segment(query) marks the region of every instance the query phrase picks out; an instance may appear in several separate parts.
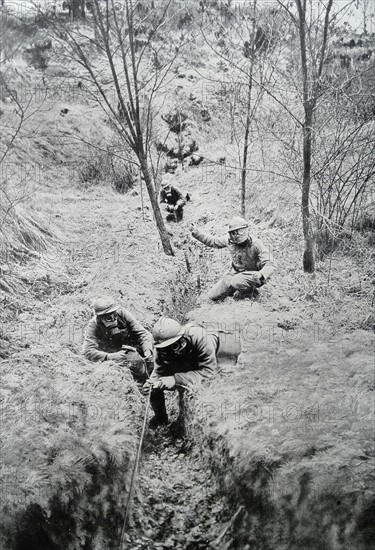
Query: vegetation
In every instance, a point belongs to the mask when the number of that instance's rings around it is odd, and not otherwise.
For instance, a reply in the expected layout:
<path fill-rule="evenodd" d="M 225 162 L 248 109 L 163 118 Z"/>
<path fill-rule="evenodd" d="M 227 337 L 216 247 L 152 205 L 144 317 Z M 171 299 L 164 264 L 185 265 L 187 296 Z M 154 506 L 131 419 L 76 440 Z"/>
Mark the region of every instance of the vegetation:
<path fill-rule="evenodd" d="M 192 318 L 222 328 L 237 328 L 244 348 L 237 366 L 220 365 L 220 376 L 192 401 L 185 421 L 222 493 L 210 488 L 202 498 L 203 465 L 187 451 L 192 443 L 187 439 L 178 450 L 160 433 L 147 436 L 138 492 L 125 541 L 136 550 L 155 545 L 192 550 L 201 547 L 283 549 L 371 550 L 373 543 L 373 486 L 371 332 L 374 326 L 374 85 L 374 36 L 351 32 L 330 1 L 314 14 L 306 0 L 263 7 L 261 2 L 118 2 L 95 0 L 89 5 L 73 1 L 68 14 L 48 9 L 24 20 L 6 16 L 1 50 L 0 231 L 0 268 L 2 388 L 1 547 L 17 550 L 41 549 L 118 548 L 137 438 L 145 403 L 130 377 L 116 365 L 87 363 L 81 354 L 82 338 L 94 297 L 109 292 L 149 329 L 162 312 L 184 322 Z M 206 291 L 229 265 L 226 252 L 208 249 L 190 238 L 185 223 L 190 221 L 215 234 L 223 234 L 228 218 L 239 212 L 249 217 L 250 229 L 275 251 L 277 271 L 256 300 L 209 305 L 203 300 Z M 165 226 L 156 200 L 163 171 L 173 172 L 180 187 L 191 196 L 183 223 Z M 168 404 L 176 415 L 176 399 L 170 396 Z"/>

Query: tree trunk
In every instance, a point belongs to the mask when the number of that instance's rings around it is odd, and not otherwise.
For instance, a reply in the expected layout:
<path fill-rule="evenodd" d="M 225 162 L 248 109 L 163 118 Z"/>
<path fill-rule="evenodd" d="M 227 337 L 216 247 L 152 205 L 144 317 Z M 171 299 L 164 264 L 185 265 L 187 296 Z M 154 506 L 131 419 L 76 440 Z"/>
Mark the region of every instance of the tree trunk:
<path fill-rule="evenodd" d="M 305 107 L 305 121 L 303 127 L 303 171 L 302 194 L 302 202 L 301 200 L 302 212 L 303 232 L 305 243 L 305 248 L 303 256 L 303 268 L 305 272 L 313 273 L 315 270 L 314 245 L 314 239 L 311 224 L 309 205 L 309 200 L 311 176 L 311 164 L 312 142 L 312 120 L 313 118 L 312 105 L 310 104 Z"/>
<path fill-rule="evenodd" d="M 250 123 L 251 94 L 252 88 L 252 69 L 251 69 L 248 86 L 247 106 L 246 115 L 246 122 L 244 138 L 243 160 L 242 164 L 241 175 L 241 214 L 244 218 L 246 215 L 246 190 L 247 168 L 247 163 L 249 143 Z M 251 63 L 253 64 L 253 60 Z"/>
<path fill-rule="evenodd" d="M 174 254 L 167 231 L 164 222 L 158 203 L 154 187 L 148 166 L 147 159 L 143 155 L 138 159 L 140 160 L 141 170 L 145 181 L 154 215 L 156 223 L 158 229 L 164 252 L 169 256 L 173 256 Z"/>

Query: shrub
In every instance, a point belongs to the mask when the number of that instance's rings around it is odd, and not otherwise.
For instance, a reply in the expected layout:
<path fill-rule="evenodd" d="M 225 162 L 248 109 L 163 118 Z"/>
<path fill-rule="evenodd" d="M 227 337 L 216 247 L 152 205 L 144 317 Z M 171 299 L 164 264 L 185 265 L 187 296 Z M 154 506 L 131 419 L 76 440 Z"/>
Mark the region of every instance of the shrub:
<path fill-rule="evenodd" d="M 133 164 L 115 156 L 109 151 L 100 152 L 94 151 L 89 154 L 91 155 L 83 162 L 79 172 L 79 180 L 86 188 L 93 185 L 97 185 L 101 182 L 109 182 L 115 191 L 124 194 L 134 187 L 137 180 L 137 171 Z"/>
<path fill-rule="evenodd" d="M 45 54 L 43 52 L 43 48 L 40 47 L 36 45 L 33 49 L 31 53 L 31 58 L 30 62 L 31 64 L 34 68 L 43 70 L 47 68 L 48 64 L 47 58 Z"/>
<path fill-rule="evenodd" d="M 110 172 L 111 184 L 114 189 L 118 192 L 122 194 L 126 193 L 133 188 L 137 180 L 137 173 L 136 169 L 133 164 L 118 160 L 111 157 L 110 160 Z"/>

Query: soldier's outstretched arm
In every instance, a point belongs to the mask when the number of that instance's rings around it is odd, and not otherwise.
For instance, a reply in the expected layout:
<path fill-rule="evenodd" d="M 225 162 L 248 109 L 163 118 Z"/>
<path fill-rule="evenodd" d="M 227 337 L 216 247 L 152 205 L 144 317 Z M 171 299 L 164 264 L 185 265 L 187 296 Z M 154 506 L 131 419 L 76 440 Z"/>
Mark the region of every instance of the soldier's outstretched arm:
<path fill-rule="evenodd" d="M 190 229 L 191 233 L 193 237 L 207 246 L 214 248 L 224 248 L 228 246 L 228 236 L 224 235 L 220 237 L 217 237 L 199 230 L 194 224 L 191 224 Z"/>

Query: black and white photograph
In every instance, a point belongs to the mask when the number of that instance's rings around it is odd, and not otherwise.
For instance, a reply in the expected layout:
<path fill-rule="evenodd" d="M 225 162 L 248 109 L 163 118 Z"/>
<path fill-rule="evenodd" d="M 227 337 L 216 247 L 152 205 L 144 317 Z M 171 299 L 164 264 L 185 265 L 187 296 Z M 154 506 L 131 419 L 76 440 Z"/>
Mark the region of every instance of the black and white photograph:
<path fill-rule="evenodd" d="M 375 0 L 0 0 L 0 550 L 375 550 Z"/>

